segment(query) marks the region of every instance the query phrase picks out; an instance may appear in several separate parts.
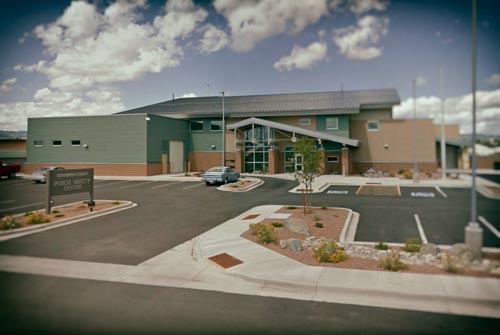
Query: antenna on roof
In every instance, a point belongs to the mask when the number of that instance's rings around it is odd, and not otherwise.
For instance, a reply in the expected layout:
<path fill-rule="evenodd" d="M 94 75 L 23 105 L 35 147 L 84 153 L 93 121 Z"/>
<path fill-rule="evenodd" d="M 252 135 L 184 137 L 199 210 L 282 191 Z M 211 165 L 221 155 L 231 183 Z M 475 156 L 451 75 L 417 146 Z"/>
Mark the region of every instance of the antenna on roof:
<path fill-rule="evenodd" d="M 208 97 L 210 95 L 209 91 L 210 87 L 210 84 L 208 83 L 206 84 L 207 88 L 206 96 Z"/>
<path fill-rule="evenodd" d="M 176 94 L 172 93 L 172 102 L 175 98 L 175 95 Z"/>
<path fill-rule="evenodd" d="M 343 98 L 343 82 L 341 82 L 341 95 Z"/>

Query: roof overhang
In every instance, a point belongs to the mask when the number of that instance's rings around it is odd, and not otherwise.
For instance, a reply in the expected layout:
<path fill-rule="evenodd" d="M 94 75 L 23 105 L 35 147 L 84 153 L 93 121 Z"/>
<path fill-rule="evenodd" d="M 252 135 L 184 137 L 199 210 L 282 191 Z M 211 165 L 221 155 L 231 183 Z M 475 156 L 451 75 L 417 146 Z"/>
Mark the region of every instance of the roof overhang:
<path fill-rule="evenodd" d="M 234 129 L 244 127 L 250 125 L 255 124 L 298 134 L 303 135 L 314 138 L 324 140 L 335 142 L 355 147 L 359 147 L 359 140 L 346 138 L 344 137 L 333 135 L 318 131 L 314 131 L 273 121 L 266 120 L 258 118 L 252 117 L 253 118 L 248 118 L 232 124 L 227 125 L 227 129 Z"/>

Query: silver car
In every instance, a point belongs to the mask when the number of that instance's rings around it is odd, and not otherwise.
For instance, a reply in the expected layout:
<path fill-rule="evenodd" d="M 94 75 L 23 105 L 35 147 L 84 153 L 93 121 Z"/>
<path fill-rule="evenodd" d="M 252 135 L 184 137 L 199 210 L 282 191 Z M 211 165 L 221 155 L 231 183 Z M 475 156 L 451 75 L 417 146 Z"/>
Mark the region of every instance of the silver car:
<path fill-rule="evenodd" d="M 57 170 L 64 169 L 63 167 L 43 167 L 39 169 L 34 171 L 31 176 L 31 179 L 36 183 L 46 183 L 48 176 L 49 171 L 53 170 Z"/>
<path fill-rule="evenodd" d="M 228 167 L 214 167 L 205 172 L 202 176 L 202 180 L 206 182 L 207 185 L 218 183 L 222 183 L 226 184 L 229 182 L 237 182 L 241 174 Z"/>

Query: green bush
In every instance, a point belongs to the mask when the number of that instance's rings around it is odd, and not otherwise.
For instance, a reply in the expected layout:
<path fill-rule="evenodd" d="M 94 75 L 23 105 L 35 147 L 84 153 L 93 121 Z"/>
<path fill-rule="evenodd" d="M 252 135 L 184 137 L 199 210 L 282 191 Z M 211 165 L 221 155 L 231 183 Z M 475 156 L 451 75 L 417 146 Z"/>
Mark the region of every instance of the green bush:
<path fill-rule="evenodd" d="M 380 266 L 384 268 L 385 270 L 394 271 L 399 271 L 407 268 L 407 266 L 400 258 L 400 254 L 397 252 L 393 251 L 389 251 L 387 256 L 383 258 L 380 262 Z"/>
<path fill-rule="evenodd" d="M 417 238 L 407 238 L 405 242 L 405 246 L 403 248 L 404 251 L 411 252 L 419 252 L 422 246 L 421 240 Z"/>
<path fill-rule="evenodd" d="M 323 204 L 321 207 L 322 210 L 326 210 L 327 208 L 326 204 Z"/>
<path fill-rule="evenodd" d="M 375 244 L 374 248 L 378 250 L 388 250 L 389 248 L 389 246 L 385 243 L 383 241 L 379 241 L 377 244 Z"/>
<path fill-rule="evenodd" d="M 13 229 L 22 227 L 22 223 L 12 216 L 8 216 L 3 218 L 2 218 L 0 222 L 0 229 L 3 230 Z"/>
<path fill-rule="evenodd" d="M 456 257 L 448 253 L 445 253 L 442 258 L 442 265 L 444 270 L 449 273 L 454 273 L 458 272 L 458 267 L 457 265 L 458 261 Z"/>
<path fill-rule="evenodd" d="M 334 252 L 338 249 L 338 246 L 336 242 L 332 240 L 326 240 L 328 241 L 323 241 L 318 247 L 313 250 L 315 259 L 320 262 L 331 262 L 331 257 Z"/>
<path fill-rule="evenodd" d="M 52 210 L 52 214 L 57 214 L 61 212 L 58 210 Z"/>
<path fill-rule="evenodd" d="M 25 217 L 33 214 L 33 212 L 26 212 L 24 215 Z"/>
<path fill-rule="evenodd" d="M 251 224 L 250 227 L 251 233 L 256 236 L 257 240 L 257 242 L 262 244 L 266 244 L 277 241 L 277 237 L 275 235 L 273 227 L 259 223 L 257 224 Z"/>
<path fill-rule="evenodd" d="M 280 228 L 284 226 L 284 224 L 280 222 L 272 222 L 271 225 L 275 228 Z"/>
<path fill-rule="evenodd" d="M 315 213 L 313 218 L 316 222 L 321 220 L 321 218 L 319 214 Z"/>
<path fill-rule="evenodd" d="M 413 173 L 410 171 L 406 171 L 403 173 L 403 177 L 406 179 L 412 179 L 413 177 Z"/>
<path fill-rule="evenodd" d="M 42 213 L 34 213 L 27 217 L 27 218 L 26 222 L 29 224 L 40 224 L 50 222 L 50 218 L 44 214 Z"/>
<path fill-rule="evenodd" d="M 347 255 L 343 249 L 337 249 L 330 257 L 330 262 L 334 263 L 338 263 L 346 260 L 347 259 Z"/>
<path fill-rule="evenodd" d="M 315 225 L 316 228 L 323 228 L 324 227 L 322 223 L 320 222 L 316 222 Z"/>
<path fill-rule="evenodd" d="M 66 216 L 63 214 L 56 214 L 55 217 L 58 218 Z"/>

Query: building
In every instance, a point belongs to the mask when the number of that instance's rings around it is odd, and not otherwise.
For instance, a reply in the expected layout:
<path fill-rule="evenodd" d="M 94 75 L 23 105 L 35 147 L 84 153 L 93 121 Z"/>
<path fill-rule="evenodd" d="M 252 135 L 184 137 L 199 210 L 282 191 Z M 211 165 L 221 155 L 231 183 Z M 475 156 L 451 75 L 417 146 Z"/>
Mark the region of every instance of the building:
<path fill-rule="evenodd" d="M 12 139 L 0 139 L 0 159 L 3 163 L 14 164 L 20 164 L 22 168 L 26 160 L 27 155 L 26 150 L 26 139 L 19 139 L 21 138 Z"/>
<path fill-rule="evenodd" d="M 301 169 L 301 156 L 293 150 L 297 138 L 304 137 L 314 139 L 324 158 L 323 171 L 327 174 L 357 174 L 372 168 L 392 172 L 411 169 L 416 158 L 421 170 L 432 172 L 437 168 L 433 120 L 397 120 L 392 118 L 392 108 L 401 102 L 395 89 L 376 90 L 236 96 L 224 97 L 225 123 L 225 163 L 242 172 L 283 173 Z M 27 173 L 38 167 L 55 164 L 69 168 L 92 167 L 98 175 L 149 175 L 190 171 L 203 171 L 222 164 L 222 97 L 180 98 L 105 116 L 34 118 L 28 120 L 28 149 Z"/>
<path fill-rule="evenodd" d="M 446 124 L 445 127 L 446 160 L 446 169 L 464 169 L 464 156 L 466 153 L 466 147 L 471 145 L 468 141 L 460 135 L 459 128 L 459 124 Z M 442 168 L 441 161 L 441 125 L 435 125 L 436 150 L 438 167 Z"/>

